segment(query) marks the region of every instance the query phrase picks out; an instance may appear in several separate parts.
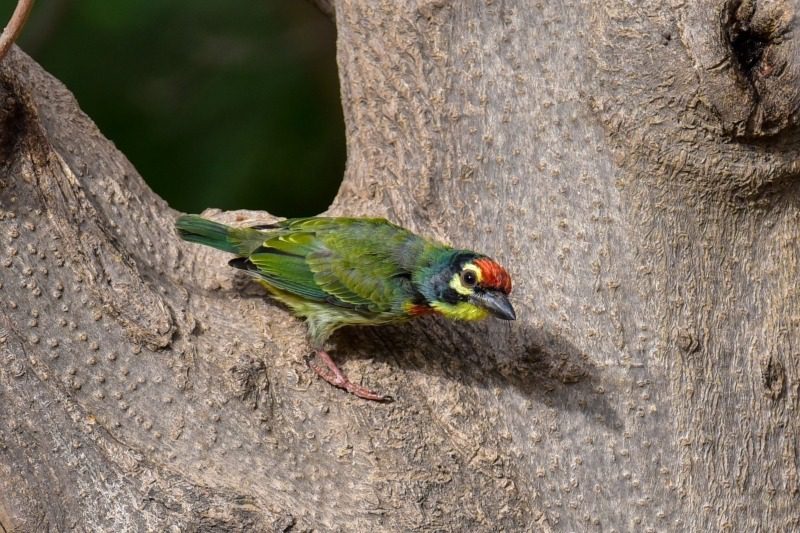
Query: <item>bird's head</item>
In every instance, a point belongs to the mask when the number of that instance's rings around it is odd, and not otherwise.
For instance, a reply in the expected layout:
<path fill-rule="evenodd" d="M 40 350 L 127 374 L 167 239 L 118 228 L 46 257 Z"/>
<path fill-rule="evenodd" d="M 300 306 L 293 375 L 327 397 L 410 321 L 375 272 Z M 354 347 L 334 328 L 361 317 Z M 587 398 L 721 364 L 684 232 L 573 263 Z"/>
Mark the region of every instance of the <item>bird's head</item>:
<path fill-rule="evenodd" d="M 511 279 L 506 270 L 491 258 L 466 250 L 449 250 L 431 263 L 417 282 L 421 292 L 426 299 L 429 307 L 448 318 L 462 320 L 477 320 L 485 318 L 490 314 L 505 320 L 515 320 L 516 316 L 508 297 L 512 287 Z"/>

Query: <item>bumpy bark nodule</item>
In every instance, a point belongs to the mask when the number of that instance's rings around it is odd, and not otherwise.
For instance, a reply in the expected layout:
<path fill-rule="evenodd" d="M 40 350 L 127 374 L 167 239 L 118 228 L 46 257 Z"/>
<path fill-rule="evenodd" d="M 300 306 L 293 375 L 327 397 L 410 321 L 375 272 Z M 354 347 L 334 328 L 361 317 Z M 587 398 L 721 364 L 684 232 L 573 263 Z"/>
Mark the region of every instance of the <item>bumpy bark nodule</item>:
<path fill-rule="evenodd" d="M 428 236 L 495 255 L 513 275 L 516 323 L 452 324 L 431 316 L 399 326 L 343 330 L 335 336 L 335 356 L 351 376 L 397 399 L 389 405 L 358 400 L 319 381 L 304 365 L 308 348 L 303 325 L 226 265 L 225 254 L 179 242 L 171 229 L 175 213 L 149 190 L 131 166 L 80 112 L 70 93 L 17 50 L 0 68 L 0 531 L 69 530 L 438 530 L 771 531 L 799 529 L 800 296 L 799 292 L 800 65 L 797 1 L 709 1 L 633 6 L 629 3 L 417 2 L 413 4 L 341 0 L 335 3 L 339 63 L 348 139 L 347 175 L 329 214 L 383 215 Z M 207 213 L 229 223 L 272 219 L 262 212 Z"/>

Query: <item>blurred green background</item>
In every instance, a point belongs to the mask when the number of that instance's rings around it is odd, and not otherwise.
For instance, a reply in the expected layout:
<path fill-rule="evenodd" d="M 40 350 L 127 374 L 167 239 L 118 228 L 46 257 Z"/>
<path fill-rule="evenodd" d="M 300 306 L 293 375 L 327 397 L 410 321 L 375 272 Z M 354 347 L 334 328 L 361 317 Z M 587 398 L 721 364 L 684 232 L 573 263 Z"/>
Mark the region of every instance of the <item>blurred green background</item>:
<path fill-rule="evenodd" d="M 263 209 L 280 216 L 314 215 L 326 209 L 337 191 L 344 170 L 345 152 L 344 130 L 335 60 L 335 24 L 307 0 L 171 0 L 147 1 L 89 0 L 38 0 L 18 44 L 74 93 L 82 108 L 130 160 L 153 189 L 179 211 L 197 212 L 207 207 Z M 13 10 L 15 0 L 0 0 L 3 26 Z"/>

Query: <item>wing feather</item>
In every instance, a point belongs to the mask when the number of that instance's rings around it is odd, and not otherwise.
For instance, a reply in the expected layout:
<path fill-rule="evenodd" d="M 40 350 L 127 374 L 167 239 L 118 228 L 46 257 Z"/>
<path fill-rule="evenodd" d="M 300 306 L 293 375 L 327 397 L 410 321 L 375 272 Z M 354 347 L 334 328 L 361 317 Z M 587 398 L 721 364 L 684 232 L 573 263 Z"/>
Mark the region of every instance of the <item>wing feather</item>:
<path fill-rule="evenodd" d="M 410 273 L 407 266 L 402 266 L 395 256 L 396 250 L 408 248 L 409 239 L 421 240 L 409 232 L 382 219 L 308 218 L 283 221 L 276 230 L 264 230 L 264 243 L 247 258 L 256 266 L 259 277 L 275 287 L 307 299 L 353 309 L 365 314 L 377 314 L 395 311 L 410 290 Z"/>

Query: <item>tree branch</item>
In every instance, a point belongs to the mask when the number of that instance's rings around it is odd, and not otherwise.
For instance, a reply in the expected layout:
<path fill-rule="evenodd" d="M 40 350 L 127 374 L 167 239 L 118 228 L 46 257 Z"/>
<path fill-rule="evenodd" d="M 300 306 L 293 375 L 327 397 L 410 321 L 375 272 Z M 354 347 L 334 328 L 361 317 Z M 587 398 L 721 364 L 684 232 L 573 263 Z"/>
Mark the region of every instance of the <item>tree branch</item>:
<path fill-rule="evenodd" d="M 34 4 L 34 0 L 18 0 L 16 7 L 8 23 L 0 36 L 0 62 L 2 62 L 7 55 L 8 51 L 20 35 Z"/>

